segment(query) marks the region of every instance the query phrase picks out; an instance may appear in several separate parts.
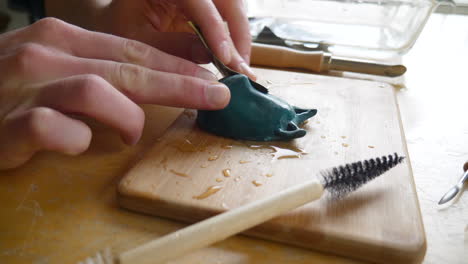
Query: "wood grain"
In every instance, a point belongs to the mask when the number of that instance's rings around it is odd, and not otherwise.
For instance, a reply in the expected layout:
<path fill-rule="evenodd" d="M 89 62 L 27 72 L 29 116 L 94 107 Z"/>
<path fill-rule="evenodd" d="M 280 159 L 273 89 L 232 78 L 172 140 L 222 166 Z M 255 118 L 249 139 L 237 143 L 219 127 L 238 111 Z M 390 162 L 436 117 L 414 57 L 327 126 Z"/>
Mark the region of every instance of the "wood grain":
<path fill-rule="evenodd" d="M 317 175 L 321 170 L 345 163 L 393 153 L 407 154 L 393 87 L 382 83 L 270 70 L 259 70 L 259 75 L 265 78 L 264 83 L 273 93 L 296 105 L 307 108 L 317 108 L 320 112 L 304 127 L 309 132 L 305 137 L 291 142 L 277 142 L 258 148 L 256 142 L 239 142 L 205 133 L 196 127 L 194 112 L 187 112 L 181 116 L 147 154 L 121 181 L 118 195 L 120 204 L 129 209 L 188 222 L 194 222 L 224 211 L 273 194 L 287 187 L 299 184 Z M 297 209 L 280 217 L 249 230 L 247 234 L 259 237 L 371 261 L 386 263 L 420 262 L 425 254 L 425 238 L 408 158 L 406 163 L 396 168 L 343 200 L 337 201 L 325 198 Z M 287 149 L 302 149 L 304 153 L 298 158 L 276 159 L 271 146 Z M 199 196 L 212 186 L 219 186 L 217 192 L 203 199 Z M 223 176 L 224 169 L 231 169 L 230 177 Z"/>

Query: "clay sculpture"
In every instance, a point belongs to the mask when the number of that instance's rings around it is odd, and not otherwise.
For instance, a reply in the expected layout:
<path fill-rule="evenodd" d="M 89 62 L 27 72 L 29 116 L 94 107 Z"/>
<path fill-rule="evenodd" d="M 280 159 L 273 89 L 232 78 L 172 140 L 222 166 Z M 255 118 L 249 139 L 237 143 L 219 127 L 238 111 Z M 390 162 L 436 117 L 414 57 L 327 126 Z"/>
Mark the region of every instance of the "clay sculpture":
<path fill-rule="evenodd" d="M 197 123 L 201 128 L 211 133 L 221 136 L 237 139 L 257 141 L 265 141 L 288 140 L 304 136 L 306 131 L 298 127 L 303 122 L 317 113 L 317 109 L 303 109 L 292 106 L 283 100 L 268 93 L 267 89 L 256 89 L 245 75 L 240 74 L 236 74 L 219 80 L 230 88 L 231 95 L 231 99 L 227 107 L 221 110 L 212 111 L 202 110 L 198 110 Z"/>

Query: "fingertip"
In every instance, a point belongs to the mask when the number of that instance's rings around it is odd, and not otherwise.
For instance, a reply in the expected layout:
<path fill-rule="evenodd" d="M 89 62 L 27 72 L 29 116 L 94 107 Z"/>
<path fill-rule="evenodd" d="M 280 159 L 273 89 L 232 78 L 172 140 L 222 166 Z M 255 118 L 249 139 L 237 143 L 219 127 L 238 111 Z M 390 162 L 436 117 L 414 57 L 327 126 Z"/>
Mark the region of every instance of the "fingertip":
<path fill-rule="evenodd" d="M 239 68 L 241 72 L 248 76 L 251 80 L 255 81 L 257 78 L 256 74 L 253 71 L 247 63 L 243 62 L 240 65 L 239 63 Z"/>
<path fill-rule="evenodd" d="M 221 83 L 217 82 L 215 82 L 208 85 L 205 90 L 205 98 L 208 105 L 210 109 L 221 109 L 225 107 L 226 107 L 230 100 L 230 92 L 229 88 L 225 85 Z"/>
<path fill-rule="evenodd" d="M 130 145 L 128 146 L 133 146 L 137 144 L 139 141 L 141 137 L 141 133 L 136 136 L 128 137 L 130 136 L 122 136 L 122 138 L 125 144 Z"/>
<path fill-rule="evenodd" d="M 138 106 L 137 106 L 134 111 L 135 112 L 131 113 L 132 117 L 127 120 L 127 124 L 129 128 L 123 135 L 122 133 L 122 138 L 125 143 L 126 144 L 132 146 L 137 144 L 141 138 L 144 126 L 145 119 L 145 115 L 143 110 Z"/>
<path fill-rule="evenodd" d="M 49 146 L 47 147 L 48 149 L 57 151 L 62 152 L 67 155 L 76 156 L 86 151 L 89 147 L 91 143 L 92 137 L 92 133 L 91 128 L 86 125 L 85 123 L 78 120 L 73 120 L 82 124 L 78 125 L 79 127 L 79 133 L 75 133 L 69 137 L 74 138 L 75 143 L 73 144 L 64 145 L 61 147 L 53 146 Z"/>

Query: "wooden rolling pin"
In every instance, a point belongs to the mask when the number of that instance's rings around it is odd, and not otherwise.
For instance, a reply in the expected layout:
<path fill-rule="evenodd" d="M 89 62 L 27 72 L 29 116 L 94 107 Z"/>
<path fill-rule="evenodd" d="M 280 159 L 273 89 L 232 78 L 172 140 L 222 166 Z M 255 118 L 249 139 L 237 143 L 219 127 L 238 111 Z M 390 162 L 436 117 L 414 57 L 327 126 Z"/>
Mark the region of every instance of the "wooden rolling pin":
<path fill-rule="evenodd" d="M 88 264 L 151 264 L 162 263 L 197 249 L 205 247 L 235 234 L 239 233 L 293 209 L 320 198 L 325 189 L 332 194 L 339 196 L 355 190 L 364 184 L 382 174 L 403 161 L 404 157 L 400 157 L 396 153 L 385 157 L 356 162 L 331 169 L 322 173 L 322 181 L 313 180 L 284 190 L 270 197 L 250 203 L 207 219 L 147 243 L 138 247 L 114 256 L 110 250 L 106 249 L 95 256 L 79 263 Z"/>
<path fill-rule="evenodd" d="M 406 72 L 406 67 L 402 65 L 387 65 L 354 60 L 347 60 L 334 58 L 328 53 L 320 51 L 301 51 L 289 48 L 273 45 L 262 44 L 256 43 L 252 43 L 251 64 L 262 66 L 276 67 L 281 68 L 296 68 L 308 70 L 314 72 L 325 72 L 331 70 L 356 72 L 361 73 L 391 77 L 400 76 Z"/>

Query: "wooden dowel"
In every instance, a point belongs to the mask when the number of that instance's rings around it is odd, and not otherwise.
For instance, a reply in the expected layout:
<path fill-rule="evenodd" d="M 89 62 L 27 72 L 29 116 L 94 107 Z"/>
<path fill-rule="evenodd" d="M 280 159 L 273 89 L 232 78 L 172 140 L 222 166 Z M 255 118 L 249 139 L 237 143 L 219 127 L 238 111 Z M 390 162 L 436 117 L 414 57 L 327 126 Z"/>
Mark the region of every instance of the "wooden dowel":
<path fill-rule="evenodd" d="M 315 72 L 319 72 L 327 70 L 326 65 L 324 62 L 324 53 L 320 51 L 310 51 L 306 52 L 293 50 L 293 49 L 284 47 L 254 43 L 252 43 L 251 60 L 251 64 L 255 65 L 282 68 L 299 68 L 309 70 Z"/>
<path fill-rule="evenodd" d="M 256 201 L 199 222 L 123 253 L 118 258 L 120 264 L 149 264 L 162 263 L 197 249 L 205 247 L 233 235 L 248 229 L 316 199 L 320 198 L 323 192 L 323 187 L 319 182 L 313 181 L 287 189 L 271 197 Z"/>

